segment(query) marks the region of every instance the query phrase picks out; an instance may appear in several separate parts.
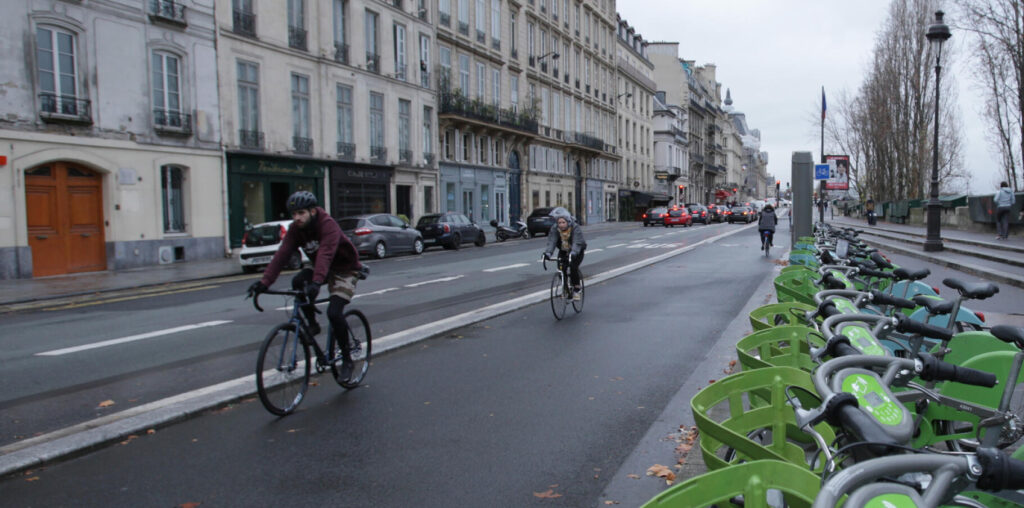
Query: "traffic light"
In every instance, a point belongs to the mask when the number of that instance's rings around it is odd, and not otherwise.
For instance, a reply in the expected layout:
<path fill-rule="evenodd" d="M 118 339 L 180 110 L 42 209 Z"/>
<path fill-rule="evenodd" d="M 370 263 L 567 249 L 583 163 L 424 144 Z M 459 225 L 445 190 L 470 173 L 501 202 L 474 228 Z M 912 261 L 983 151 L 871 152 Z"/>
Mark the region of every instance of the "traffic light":
<path fill-rule="evenodd" d="M 733 187 L 735 188 L 732 189 L 734 193 L 738 191 L 738 188 Z"/>
<path fill-rule="evenodd" d="M 780 187 L 781 183 L 781 180 L 777 180 L 776 182 L 776 186 L 779 187 Z"/>
<path fill-rule="evenodd" d="M 681 184 L 677 186 L 679 190 L 683 190 L 685 189 L 685 185 Z"/>

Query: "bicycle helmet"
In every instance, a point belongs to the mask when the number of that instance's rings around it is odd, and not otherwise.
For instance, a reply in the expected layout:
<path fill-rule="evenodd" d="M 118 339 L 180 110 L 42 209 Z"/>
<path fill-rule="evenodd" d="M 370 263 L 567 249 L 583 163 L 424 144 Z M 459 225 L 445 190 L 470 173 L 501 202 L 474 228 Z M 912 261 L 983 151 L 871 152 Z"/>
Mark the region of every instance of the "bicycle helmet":
<path fill-rule="evenodd" d="M 291 214 L 299 210 L 308 209 L 318 206 L 318 201 L 315 195 L 308 191 L 297 191 L 288 198 L 287 205 L 287 210 L 289 214 Z"/>
<path fill-rule="evenodd" d="M 768 204 L 764 207 L 764 211 L 767 212 L 769 212 L 774 211 L 774 207 L 772 205 Z"/>
<path fill-rule="evenodd" d="M 562 207 L 556 207 L 549 212 L 549 216 L 553 217 L 556 221 L 561 218 L 571 223 L 572 221 L 572 216 L 566 208 Z"/>

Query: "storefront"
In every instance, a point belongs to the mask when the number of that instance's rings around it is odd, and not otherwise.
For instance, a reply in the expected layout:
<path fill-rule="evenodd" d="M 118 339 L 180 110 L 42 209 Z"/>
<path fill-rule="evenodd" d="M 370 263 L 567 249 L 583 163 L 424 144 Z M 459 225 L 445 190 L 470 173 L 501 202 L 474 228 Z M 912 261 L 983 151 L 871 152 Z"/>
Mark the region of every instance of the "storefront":
<path fill-rule="evenodd" d="M 594 179 L 588 179 L 586 182 L 586 190 L 584 207 L 586 211 L 586 218 L 587 224 L 592 224 L 605 222 L 605 201 L 604 197 L 605 181 Z"/>
<path fill-rule="evenodd" d="M 605 183 L 603 188 L 604 196 L 604 202 L 605 220 L 608 222 L 613 222 L 618 220 L 618 185 L 613 183 Z"/>
<path fill-rule="evenodd" d="M 577 182 L 575 178 L 550 174 L 531 172 L 526 179 L 528 194 L 527 202 L 530 211 L 540 207 L 548 207 L 563 206 L 575 215 L 579 215 L 575 207 Z"/>
<path fill-rule="evenodd" d="M 353 164 L 332 164 L 330 168 L 330 179 L 331 215 L 336 218 L 372 213 L 391 213 L 391 197 L 390 186 L 394 170 L 388 167 Z"/>
<path fill-rule="evenodd" d="M 438 177 L 437 172 L 429 169 L 409 168 L 397 167 L 394 172 L 393 184 L 393 193 L 390 201 L 394 203 L 393 214 L 406 218 L 413 226 L 422 215 L 437 212 L 436 197 L 438 185 Z"/>
<path fill-rule="evenodd" d="M 440 207 L 441 211 L 462 213 L 472 220 L 481 224 L 485 224 L 492 220 L 507 222 L 509 209 L 507 174 L 504 170 L 497 170 L 493 168 L 446 164 L 442 163 L 440 167 L 441 200 Z"/>
<path fill-rule="evenodd" d="M 240 154 L 227 152 L 230 244 L 232 248 L 240 247 L 242 238 L 247 226 L 264 222 L 290 219 L 286 206 L 287 197 L 298 190 L 312 191 L 324 205 L 324 177 L 326 173 L 325 161 L 287 157 L 275 157 L 264 155 Z"/>

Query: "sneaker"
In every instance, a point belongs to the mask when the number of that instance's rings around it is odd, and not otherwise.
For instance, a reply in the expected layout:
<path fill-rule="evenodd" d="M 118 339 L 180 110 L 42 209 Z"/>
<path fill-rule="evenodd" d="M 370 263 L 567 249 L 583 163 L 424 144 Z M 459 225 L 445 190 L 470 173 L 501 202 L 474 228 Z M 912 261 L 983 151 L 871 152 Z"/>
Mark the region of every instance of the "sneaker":
<path fill-rule="evenodd" d="M 352 376 L 354 370 L 354 366 L 353 362 L 349 361 L 343 361 L 338 374 L 340 380 L 344 381 L 348 381 Z"/>
<path fill-rule="evenodd" d="M 581 288 L 576 287 L 573 291 L 573 295 L 572 299 L 575 301 L 581 301 L 582 299 L 582 292 Z"/>

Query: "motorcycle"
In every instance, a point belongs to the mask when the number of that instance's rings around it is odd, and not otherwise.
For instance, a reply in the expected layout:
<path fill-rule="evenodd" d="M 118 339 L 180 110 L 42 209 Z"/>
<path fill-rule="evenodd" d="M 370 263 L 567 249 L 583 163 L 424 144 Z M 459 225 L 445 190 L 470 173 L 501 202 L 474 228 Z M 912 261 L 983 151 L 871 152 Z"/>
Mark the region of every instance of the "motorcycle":
<path fill-rule="evenodd" d="M 491 220 L 490 225 L 496 228 L 495 235 L 497 241 L 502 242 L 506 240 L 506 239 L 519 237 L 525 239 L 529 238 L 529 236 L 526 223 L 521 220 L 515 221 L 512 227 L 509 226 L 499 225 L 496 220 Z"/>

